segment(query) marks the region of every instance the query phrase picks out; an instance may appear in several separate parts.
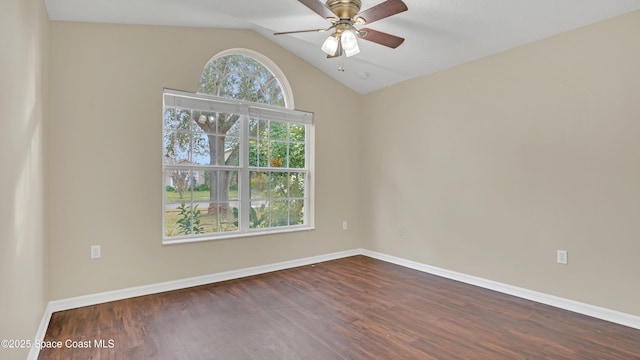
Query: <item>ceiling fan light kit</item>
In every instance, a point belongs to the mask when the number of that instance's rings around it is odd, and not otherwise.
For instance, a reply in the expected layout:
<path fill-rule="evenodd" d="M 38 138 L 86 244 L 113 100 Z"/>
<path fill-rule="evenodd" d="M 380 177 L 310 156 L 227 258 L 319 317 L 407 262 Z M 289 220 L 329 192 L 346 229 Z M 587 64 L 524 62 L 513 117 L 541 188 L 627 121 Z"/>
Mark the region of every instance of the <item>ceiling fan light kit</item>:
<path fill-rule="evenodd" d="M 341 35 L 341 44 L 346 56 L 349 57 L 358 54 L 360 50 L 358 45 L 356 36 L 353 31 L 349 30 L 345 30 Z"/>
<path fill-rule="evenodd" d="M 332 55 L 336 53 L 338 49 L 339 45 L 339 41 L 335 34 L 333 34 L 328 37 L 323 44 L 321 49 L 324 52 L 328 55 Z"/>
<path fill-rule="evenodd" d="M 303 30 L 273 33 L 277 35 L 310 32 L 317 32 L 334 31 L 324 42 L 321 48 L 328 58 L 332 58 L 341 56 L 350 57 L 359 54 L 358 38 L 369 41 L 392 48 L 396 48 L 404 42 L 404 38 L 374 30 L 366 28 L 359 30 L 354 26 L 368 24 L 408 10 L 406 4 L 401 0 L 388 0 L 360 13 L 361 0 L 328 0 L 325 4 L 319 0 L 297 0 L 301 3 L 319 15 L 331 21 L 332 25 L 326 29 Z"/>

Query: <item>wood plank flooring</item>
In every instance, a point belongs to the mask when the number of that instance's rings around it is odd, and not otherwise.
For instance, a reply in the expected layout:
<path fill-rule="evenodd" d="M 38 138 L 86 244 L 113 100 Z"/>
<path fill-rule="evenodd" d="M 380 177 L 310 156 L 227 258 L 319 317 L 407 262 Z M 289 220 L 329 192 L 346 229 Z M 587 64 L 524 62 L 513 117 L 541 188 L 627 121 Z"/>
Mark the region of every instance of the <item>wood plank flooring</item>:
<path fill-rule="evenodd" d="M 241 279 L 59 312 L 52 316 L 44 341 L 62 341 L 62 349 L 42 349 L 39 359 L 218 359 L 231 360 L 254 359 L 580 359 L 640 359 L 640 331 L 630 328 L 434 276 L 362 256 L 348 258 Z M 88 348 L 67 348 L 74 345 L 92 345 Z"/>

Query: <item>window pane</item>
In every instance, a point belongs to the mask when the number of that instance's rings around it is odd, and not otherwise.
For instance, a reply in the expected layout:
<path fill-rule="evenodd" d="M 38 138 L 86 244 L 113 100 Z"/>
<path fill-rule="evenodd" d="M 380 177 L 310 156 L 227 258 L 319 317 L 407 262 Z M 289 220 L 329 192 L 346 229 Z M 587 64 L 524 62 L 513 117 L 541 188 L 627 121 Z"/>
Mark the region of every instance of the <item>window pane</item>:
<path fill-rule="evenodd" d="M 232 128 L 237 129 L 239 134 L 239 124 L 236 127 L 236 123 L 239 123 L 240 118 L 240 115 L 236 114 L 218 114 L 217 121 L 217 133 L 220 135 L 226 135 Z"/>
<path fill-rule="evenodd" d="M 165 236 L 187 236 L 204 233 L 204 228 L 201 223 L 201 211 L 196 203 L 195 207 L 189 203 L 184 202 L 179 204 L 169 204 L 165 205 Z"/>
<path fill-rule="evenodd" d="M 197 127 L 194 121 L 192 121 L 191 115 L 191 111 L 187 109 L 166 107 L 164 112 L 163 121 L 165 129 L 174 130 L 186 130 L 191 131 L 196 130 Z"/>
<path fill-rule="evenodd" d="M 296 124 L 291 124 L 290 129 L 290 140 L 293 141 L 300 142 L 304 142 L 305 140 L 305 126 Z"/>
<path fill-rule="evenodd" d="M 223 211 L 218 214 L 219 215 L 218 222 L 219 220 L 219 225 L 218 232 L 227 232 L 238 231 L 239 217 L 238 211 L 239 207 L 239 202 L 230 202 L 231 207 Z"/>
<path fill-rule="evenodd" d="M 203 221 L 204 229 L 206 233 L 226 232 L 235 231 L 238 229 L 238 208 L 239 204 L 236 200 L 223 203 L 210 203 L 208 210 L 203 211 Z"/>
<path fill-rule="evenodd" d="M 164 218 L 165 226 L 164 232 L 166 237 L 171 237 L 180 235 L 180 231 L 177 223 L 179 211 L 177 208 L 180 204 L 165 204 L 164 210 L 165 212 Z"/>
<path fill-rule="evenodd" d="M 212 232 L 207 230 L 209 230 L 211 225 L 206 216 L 207 211 L 205 208 L 203 212 L 203 210 L 200 202 L 193 202 L 190 207 L 191 213 L 191 224 L 192 234 L 202 234 Z"/>
<path fill-rule="evenodd" d="M 269 157 L 268 153 L 269 149 L 269 145 L 268 141 L 259 141 L 258 152 L 258 166 L 261 167 L 268 167 L 269 165 Z"/>
<path fill-rule="evenodd" d="M 192 201 L 196 192 L 196 187 L 194 179 L 195 172 L 189 169 L 169 169 L 164 171 L 165 195 L 165 204 L 164 208 L 165 214 L 164 220 L 165 224 L 165 236 L 169 237 L 190 235 L 200 233 L 200 228 L 194 221 L 194 210 L 192 207 Z"/>
<path fill-rule="evenodd" d="M 270 227 L 274 227 L 287 226 L 289 222 L 289 201 L 285 200 L 276 200 L 274 201 L 270 201 Z"/>
<path fill-rule="evenodd" d="M 259 152 L 258 148 L 258 144 L 256 140 L 250 140 L 249 143 L 249 166 L 253 167 L 257 167 L 258 165 Z"/>
<path fill-rule="evenodd" d="M 271 121 L 269 123 L 269 138 L 272 140 L 284 140 L 288 139 L 288 124 L 283 122 Z"/>
<path fill-rule="evenodd" d="M 290 212 L 289 225 L 302 225 L 304 222 L 304 200 L 290 200 Z"/>
<path fill-rule="evenodd" d="M 266 127 L 266 121 L 253 118 L 249 120 L 249 138 L 252 139 L 257 139 L 264 135 L 264 131 Z"/>
<path fill-rule="evenodd" d="M 237 210 L 239 206 L 238 195 L 238 175 L 237 171 L 212 170 L 208 172 L 209 176 L 208 186 L 205 187 L 210 190 L 204 193 L 203 196 L 197 200 L 202 209 L 207 209 L 203 213 L 203 225 L 205 225 L 205 233 L 214 232 L 235 231 L 238 227 L 238 217 Z"/>
<path fill-rule="evenodd" d="M 251 201 L 250 214 L 250 221 L 249 228 L 252 229 L 264 228 L 268 226 L 267 221 L 268 223 L 268 216 L 269 216 L 267 204 L 266 200 L 260 200 L 256 201 Z"/>
<path fill-rule="evenodd" d="M 215 170 L 211 170 L 209 173 L 210 203 L 218 203 L 222 206 L 228 207 L 228 201 L 232 199 L 236 200 L 238 195 L 237 184 L 237 172 L 233 171 Z"/>
<path fill-rule="evenodd" d="M 286 198 L 288 195 L 288 173 L 278 172 L 271 172 L 270 175 L 270 199 Z"/>
<path fill-rule="evenodd" d="M 197 203 L 201 203 L 200 208 L 207 209 L 206 203 L 210 198 L 210 184 L 209 186 L 210 171 L 199 169 L 192 170 L 191 181 L 193 188 L 193 201 Z"/>
<path fill-rule="evenodd" d="M 216 127 L 218 114 L 214 112 L 200 111 L 193 111 L 193 122 L 196 126 L 194 131 L 200 131 L 209 134 L 216 134 Z"/>
<path fill-rule="evenodd" d="M 187 169 L 167 169 L 164 173 L 165 195 L 165 203 L 170 203 L 191 202 L 191 188 L 190 188 L 192 176 L 191 170 Z"/>
<path fill-rule="evenodd" d="M 304 198 L 305 180 L 305 173 L 290 173 L 289 178 L 289 194 L 290 198 Z"/>
<path fill-rule="evenodd" d="M 212 164 L 213 165 L 217 165 L 215 152 L 218 147 L 218 137 L 214 135 L 209 135 L 202 133 L 195 133 L 194 136 L 193 147 L 193 151 L 191 159 L 191 164 L 206 165 Z M 213 148 L 213 157 L 211 152 Z M 212 159 L 214 160 L 212 163 Z"/>
<path fill-rule="evenodd" d="M 165 165 L 174 165 L 181 161 L 189 161 L 191 152 L 191 132 L 180 130 L 165 130 L 164 137 L 164 153 Z"/>
<path fill-rule="evenodd" d="M 218 228 L 218 210 L 220 206 L 217 202 L 212 203 L 208 201 L 204 202 L 198 203 L 198 208 L 202 209 L 200 216 L 201 220 L 201 224 L 203 228 L 203 233 L 216 233 Z"/>
<path fill-rule="evenodd" d="M 250 188 L 251 190 L 251 201 L 255 200 L 266 199 L 268 198 L 269 186 L 269 174 L 262 172 L 250 172 L 251 182 Z"/>
<path fill-rule="evenodd" d="M 289 146 L 289 168 L 305 168 L 305 144 L 301 143 L 290 143 Z"/>
<path fill-rule="evenodd" d="M 288 157 L 287 142 L 270 141 L 270 167 L 286 167 L 288 162 Z"/>
<path fill-rule="evenodd" d="M 235 121 L 233 125 L 229 128 L 227 132 L 226 131 L 227 136 L 240 137 L 241 125 L 242 125 L 241 121 Z"/>
<path fill-rule="evenodd" d="M 224 165 L 231 166 L 240 166 L 240 138 L 227 135 L 224 139 Z"/>

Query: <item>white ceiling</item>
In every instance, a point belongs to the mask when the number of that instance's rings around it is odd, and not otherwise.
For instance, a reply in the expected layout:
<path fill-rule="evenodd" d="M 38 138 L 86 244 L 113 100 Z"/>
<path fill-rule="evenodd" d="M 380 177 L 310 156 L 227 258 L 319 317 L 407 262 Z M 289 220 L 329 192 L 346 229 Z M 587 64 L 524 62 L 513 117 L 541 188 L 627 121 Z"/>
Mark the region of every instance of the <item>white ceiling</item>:
<path fill-rule="evenodd" d="M 409 11 L 373 23 L 366 27 L 403 37 L 407 40 L 395 50 L 366 41 L 360 41 L 361 53 L 345 60 L 345 72 L 337 71 L 339 59 L 328 59 L 319 48 L 327 34 L 319 33 L 273 36 L 273 32 L 327 27 L 329 23 L 296 0 L 54 0 L 44 0 L 51 20 L 208 27 L 252 29 L 282 46 L 357 92 L 363 94 L 409 79 L 419 77 L 560 33 L 640 9 L 640 0 L 404 0 Z M 384 0 L 362 0 L 362 10 L 370 8 Z"/>

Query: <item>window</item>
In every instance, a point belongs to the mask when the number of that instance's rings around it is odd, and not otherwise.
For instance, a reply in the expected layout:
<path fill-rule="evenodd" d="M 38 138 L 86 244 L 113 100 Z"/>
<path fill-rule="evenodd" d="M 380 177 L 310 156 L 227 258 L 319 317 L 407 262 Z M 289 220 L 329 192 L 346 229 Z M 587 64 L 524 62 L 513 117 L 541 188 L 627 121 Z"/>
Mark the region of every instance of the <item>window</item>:
<path fill-rule="evenodd" d="M 313 117 L 311 113 L 287 109 L 284 104 L 291 103 L 275 72 L 253 57 L 245 54 L 228 54 L 211 59 L 200 78 L 200 93 L 196 94 L 173 90 L 165 90 L 163 96 L 163 169 L 164 173 L 163 194 L 163 243 L 175 243 L 307 229 L 312 228 L 311 196 L 311 136 Z"/>

